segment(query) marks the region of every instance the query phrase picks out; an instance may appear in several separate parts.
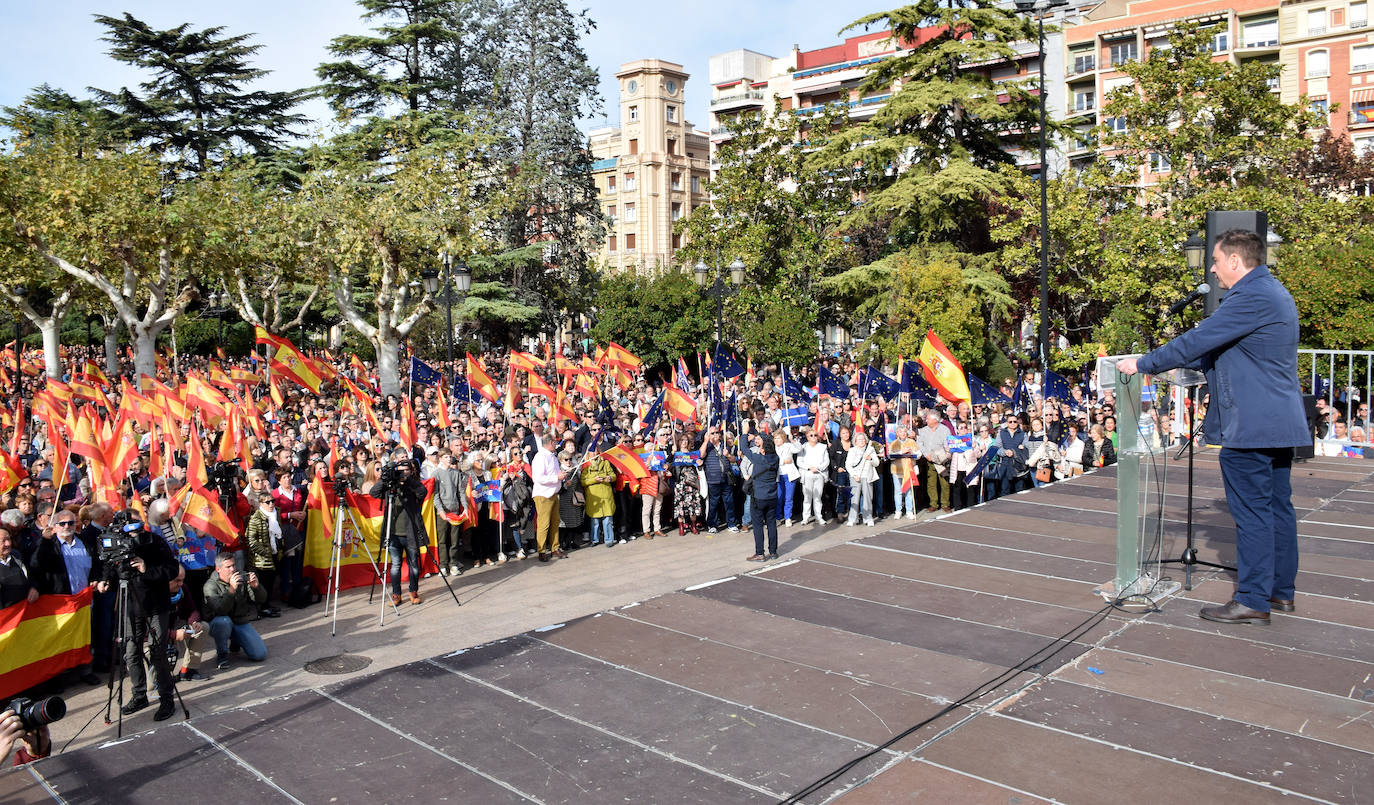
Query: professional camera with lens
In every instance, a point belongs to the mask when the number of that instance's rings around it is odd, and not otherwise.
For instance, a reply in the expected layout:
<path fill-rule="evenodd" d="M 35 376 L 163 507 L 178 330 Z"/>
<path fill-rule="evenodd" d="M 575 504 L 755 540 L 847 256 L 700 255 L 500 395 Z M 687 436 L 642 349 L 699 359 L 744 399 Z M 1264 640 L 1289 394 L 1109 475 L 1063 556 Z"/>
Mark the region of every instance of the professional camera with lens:
<path fill-rule="evenodd" d="M 100 532 L 97 538 L 99 560 L 108 567 L 115 567 L 121 579 L 131 578 L 134 571 L 130 562 L 136 558 L 136 548 L 144 526 L 131 511 L 125 510 L 117 513 L 110 525 Z"/>
<path fill-rule="evenodd" d="M 238 493 L 240 482 L 243 476 L 240 466 L 236 462 L 222 461 L 212 464 L 207 473 L 209 482 L 219 495 L 232 496 Z"/>
<path fill-rule="evenodd" d="M 11 700 L 6 708 L 12 711 L 19 717 L 24 731 L 32 731 L 62 719 L 66 714 L 67 708 L 64 700 L 56 695 L 45 699 L 35 700 L 25 697 L 17 697 Z"/>

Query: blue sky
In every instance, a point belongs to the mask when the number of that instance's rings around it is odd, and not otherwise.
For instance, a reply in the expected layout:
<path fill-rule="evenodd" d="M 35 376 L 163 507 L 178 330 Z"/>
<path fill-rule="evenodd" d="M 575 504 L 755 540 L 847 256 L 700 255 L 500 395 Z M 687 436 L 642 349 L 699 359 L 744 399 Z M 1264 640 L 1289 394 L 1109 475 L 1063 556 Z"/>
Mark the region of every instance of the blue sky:
<path fill-rule="evenodd" d="M 0 104 L 12 105 L 43 81 L 84 98 L 88 85 L 110 90 L 139 83 L 139 73 L 109 58 L 93 14 L 119 15 L 126 11 L 160 29 L 187 22 L 198 28 L 221 24 L 231 34 L 254 33 L 260 49 L 257 65 L 274 72 L 260 84 L 264 89 L 291 89 L 315 83 L 314 67 L 326 58 L 326 43 L 338 34 L 363 31 L 359 6 L 350 0 L 238 0 L 231 2 L 140 0 L 106 3 L 83 0 L 41 0 L 35 3 L 2 0 L 4 8 L 0 13 L 7 35 L 7 50 L 0 58 Z M 656 4 L 624 0 L 582 0 L 598 28 L 583 42 L 591 62 L 601 73 L 603 98 L 611 123 L 617 122 L 614 74 L 622 63 L 641 58 L 659 58 L 681 63 L 692 76 L 687 85 L 689 120 L 699 128 L 707 127 L 708 59 L 712 54 L 743 47 L 776 56 L 784 56 L 794 43 L 807 50 L 838 43 L 837 31 L 868 10 L 846 10 L 842 5 L 822 0 L 773 0 L 743 3 L 726 0 L 706 0 L 677 7 L 691 10 L 691 15 L 645 12 Z M 318 120 L 329 116 L 326 107 L 317 100 L 304 111 Z M 601 124 L 599 120 L 583 123 L 584 128 Z"/>

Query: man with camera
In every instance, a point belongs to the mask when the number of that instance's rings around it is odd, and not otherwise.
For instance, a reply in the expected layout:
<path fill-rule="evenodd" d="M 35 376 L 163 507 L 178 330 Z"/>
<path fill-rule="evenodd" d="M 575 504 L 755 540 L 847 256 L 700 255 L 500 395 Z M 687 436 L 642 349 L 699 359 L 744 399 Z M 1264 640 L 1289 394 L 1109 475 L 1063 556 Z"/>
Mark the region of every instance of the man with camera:
<path fill-rule="evenodd" d="M 401 562 L 403 555 L 407 563 L 409 576 L 408 585 L 411 605 L 422 603 L 418 591 L 420 572 L 420 549 L 421 539 L 428 545 L 428 534 L 423 522 L 422 507 L 427 492 L 419 479 L 418 467 L 406 449 L 398 448 L 393 454 L 393 462 L 384 466 L 379 479 L 369 491 L 369 495 L 384 502 L 384 524 L 389 524 L 390 531 L 382 535 L 390 557 L 391 600 L 394 605 L 401 602 Z"/>
<path fill-rule="evenodd" d="M 158 721 L 168 719 L 175 711 L 170 664 L 167 655 L 167 639 L 170 626 L 171 606 L 169 584 L 179 573 L 180 565 L 165 540 L 147 531 L 140 522 L 121 512 L 100 539 L 99 559 L 104 564 L 104 580 L 96 587 L 102 592 L 117 580 L 126 584 L 125 661 L 131 684 L 132 697 L 120 711 L 125 715 L 130 715 L 149 706 L 143 646 L 146 638 L 150 644 L 150 655 L 155 674 L 160 706 L 153 718 Z"/>
<path fill-rule="evenodd" d="M 235 557 L 228 553 L 220 553 L 216 558 L 215 573 L 204 584 L 202 597 L 203 617 L 209 620 L 209 631 L 216 644 L 218 669 L 222 670 L 228 667 L 231 644 L 236 642 L 249 661 L 260 662 L 266 659 L 266 646 L 250 622 L 257 617 L 259 606 L 267 601 L 267 591 L 253 572 L 241 573 L 236 567 Z"/>

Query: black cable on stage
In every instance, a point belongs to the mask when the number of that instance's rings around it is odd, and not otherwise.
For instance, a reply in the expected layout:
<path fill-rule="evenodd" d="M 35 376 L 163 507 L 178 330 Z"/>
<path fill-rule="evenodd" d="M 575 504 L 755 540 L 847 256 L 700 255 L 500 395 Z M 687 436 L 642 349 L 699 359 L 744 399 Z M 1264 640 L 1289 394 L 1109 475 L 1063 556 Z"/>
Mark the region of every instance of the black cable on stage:
<path fill-rule="evenodd" d="M 1120 608 L 1121 599 L 1114 599 L 1059 636 L 1021 661 L 946 706 L 936 713 L 904 730 L 883 743 L 845 763 L 782 801 L 782 805 L 794 805 L 824 788 L 853 768 L 919 730 L 961 707 L 976 700 L 1015 676 L 1051 659 L 1081 636 L 1105 619 L 1109 612 Z"/>

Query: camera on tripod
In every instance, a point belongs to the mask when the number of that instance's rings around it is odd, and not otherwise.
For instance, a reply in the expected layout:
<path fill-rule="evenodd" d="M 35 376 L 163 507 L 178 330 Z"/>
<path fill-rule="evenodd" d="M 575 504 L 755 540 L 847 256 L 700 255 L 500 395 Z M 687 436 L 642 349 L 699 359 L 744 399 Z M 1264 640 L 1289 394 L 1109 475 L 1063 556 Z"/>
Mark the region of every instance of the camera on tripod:
<path fill-rule="evenodd" d="M 411 462 L 407 460 L 389 462 L 381 467 L 379 473 L 379 480 L 387 491 L 391 491 L 397 488 L 402 482 L 405 476 L 411 469 Z"/>
<path fill-rule="evenodd" d="M 113 521 L 98 536 L 98 557 L 103 564 L 116 568 L 120 578 L 125 579 L 131 578 L 134 571 L 130 562 L 136 558 L 136 550 L 143 525 L 129 510 L 117 512 Z"/>
<path fill-rule="evenodd" d="M 26 697 L 16 697 L 9 702 L 7 708 L 15 713 L 19 717 L 24 732 L 32 731 L 62 719 L 66 715 L 67 709 L 64 699 L 58 696 L 54 696 L 36 701 Z"/>
<path fill-rule="evenodd" d="M 214 463 L 207 471 L 209 484 L 214 488 L 219 495 L 231 497 L 238 493 L 243 475 L 241 468 L 237 463 L 228 461 L 220 461 Z"/>

